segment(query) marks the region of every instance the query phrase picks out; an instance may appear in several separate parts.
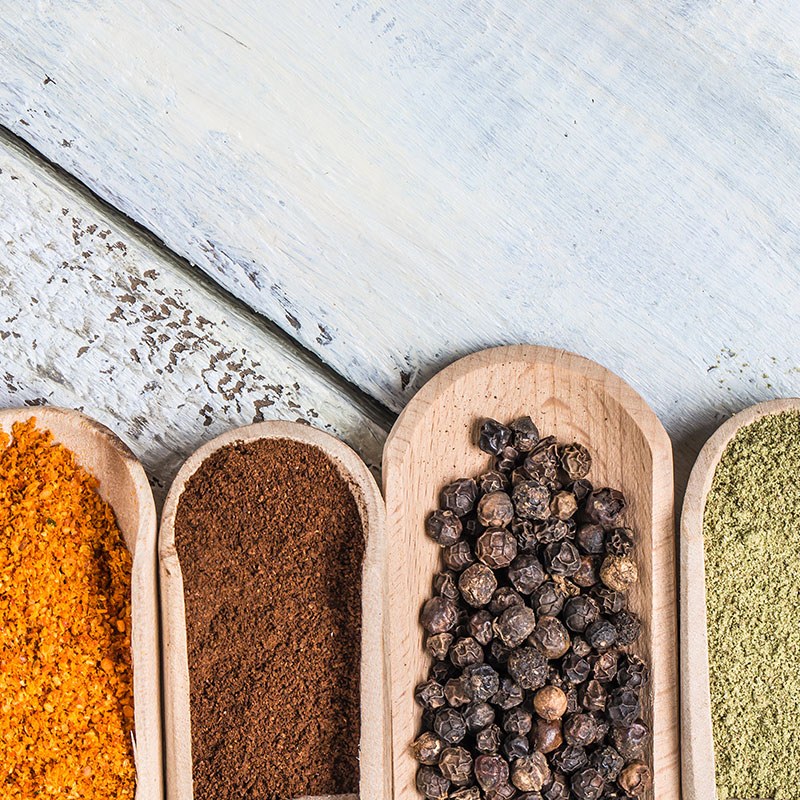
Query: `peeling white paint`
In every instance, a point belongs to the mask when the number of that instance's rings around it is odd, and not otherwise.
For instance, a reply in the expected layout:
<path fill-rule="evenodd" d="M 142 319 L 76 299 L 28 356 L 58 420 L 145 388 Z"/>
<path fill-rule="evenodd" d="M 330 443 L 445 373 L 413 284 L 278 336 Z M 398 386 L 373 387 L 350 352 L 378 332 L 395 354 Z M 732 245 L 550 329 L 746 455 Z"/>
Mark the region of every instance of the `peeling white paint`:
<path fill-rule="evenodd" d="M 95 203 L 86 200 L 44 166 L 5 142 L 0 150 L 0 358 L 0 406 L 48 404 L 77 407 L 105 423 L 128 442 L 147 467 L 159 501 L 184 458 L 200 444 L 232 426 L 265 419 L 301 420 L 336 434 L 355 447 L 371 466 L 378 468 L 385 430 L 370 418 L 349 393 L 336 386 L 292 347 L 267 332 L 253 315 L 240 312 L 216 292 L 187 275 L 187 270 Z"/>
<path fill-rule="evenodd" d="M 648 399 L 689 454 L 717 417 L 755 400 L 799 393 L 800 235 L 800 5 L 790 0 L 561 2 L 496 0 L 326 3 L 304 0 L 278 6 L 249 0 L 116 3 L 111 0 L 7 1 L 0 29 L 0 120 L 316 352 L 339 372 L 396 409 L 439 365 L 489 343 L 525 341 L 562 346 L 596 359 L 628 379 Z M 741 369 L 712 369 L 727 349 L 736 353 Z"/>

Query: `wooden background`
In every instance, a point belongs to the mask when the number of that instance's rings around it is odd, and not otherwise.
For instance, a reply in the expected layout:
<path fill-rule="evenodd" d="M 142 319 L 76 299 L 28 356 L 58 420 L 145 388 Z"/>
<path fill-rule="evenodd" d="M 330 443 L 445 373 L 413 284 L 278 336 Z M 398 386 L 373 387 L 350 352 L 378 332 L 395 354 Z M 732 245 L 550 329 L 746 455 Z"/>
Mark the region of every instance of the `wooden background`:
<path fill-rule="evenodd" d="M 4 0 L 0 32 L 0 404 L 55 403 L 82 408 L 119 432 L 143 459 L 159 496 L 188 451 L 231 425 L 266 418 L 305 419 L 346 439 L 376 468 L 392 417 L 427 377 L 457 356 L 494 343 L 528 342 L 565 347 L 597 360 L 629 381 L 655 408 L 676 444 L 678 489 L 702 441 L 727 414 L 757 400 L 800 393 L 800 6 L 793 0 L 537 0 L 262 2 L 66 0 Z"/>

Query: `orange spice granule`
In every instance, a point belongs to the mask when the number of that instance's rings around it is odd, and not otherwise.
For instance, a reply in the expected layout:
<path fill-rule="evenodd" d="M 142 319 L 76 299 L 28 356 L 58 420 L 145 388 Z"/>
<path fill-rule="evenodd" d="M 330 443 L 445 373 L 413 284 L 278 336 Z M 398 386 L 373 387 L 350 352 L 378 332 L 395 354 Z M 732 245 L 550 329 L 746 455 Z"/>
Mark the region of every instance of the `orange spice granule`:
<path fill-rule="evenodd" d="M 50 432 L 36 429 L 34 419 L 13 425 L 13 441 L 0 431 L 0 796 L 4 798 L 134 798 L 135 774 L 131 736 L 133 725 L 132 669 L 130 651 L 130 557 L 110 507 L 96 494 L 97 481 L 78 465 L 72 452 L 53 442 Z"/>

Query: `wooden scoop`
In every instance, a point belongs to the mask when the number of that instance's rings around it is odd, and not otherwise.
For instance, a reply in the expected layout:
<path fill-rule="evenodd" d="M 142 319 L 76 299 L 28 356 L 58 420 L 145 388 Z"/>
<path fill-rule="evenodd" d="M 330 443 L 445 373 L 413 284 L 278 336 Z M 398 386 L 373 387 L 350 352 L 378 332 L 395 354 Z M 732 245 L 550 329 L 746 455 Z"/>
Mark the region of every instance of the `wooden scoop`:
<path fill-rule="evenodd" d="M 711 488 L 717 466 L 727 446 L 740 429 L 763 417 L 788 411 L 800 411 L 800 397 L 763 402 L 747 408 L 733 416 L 716 430 L 703 447 L 692 469 L 682 508 L 680 557 L 681 651 L 681 707 L 683 800 L 716 800 L 715 760 L 713 739 L 709 680 L 703 521 L 706 499 Z"/>
<path fill-rule="evenodd" d="M 49 407 L 0 409 L 0 429 L 10 435 L 13 423 L 35 417 L 37 428 L 51 430 L 55 440 L 73 452 L 81 466 L 97 478 L 101 497 L 111 505 L 125 542 L 133 557 L 131 584 L 132 619 L 131 642 L 133 669 L 135 728 L 134 747 L 137 778 L 136 800 L 160 800 L 163 795 L 159 654 L 158 601 L 156 574 L 156 515 L 153 496 L 142 465 L 124 443 L 109 429 L 78 411 Z"/>
<path fill-rule="evenodd" d="M 389 796 L 390 776 L 387 744 L 388 712 L 386 696 L 383 639 L 384 590 L 382 582 L 385 512 L 378 488 L 366 465 L 348 446 L 329 434 L 300 423 L 269 421 L 230 430 L 198 449 L 184 464 L 172 484 L 164 506 L 160 531 L 160 562 L 165 671 L 165 718 L 167 770 L 167 797 L 171 800 L 193 800 L 189 677 L 182 573 L 175 545 L 174 526 L 178 504 L 186 483 L 202 463 L 215 451 L 232 443 L 271 438 L 288 439 L 318 447 L 324 452 L 349 485 L 358 506 L 366 539 L 362 581 L 361 721 L 360 762 L 360 795 L 363 800 L 382 800 Z M 296 800 L 356 800 L 354 795 L 303 797 Z"/>
<path fill-rule="evenodd" d="M 596 486 L 621 488 L 630 504 L 624 519 L 640 536 L 637 549 L 640 583 L 631 596 L 631 607 L 643 617 L 644 631 L 637 651 L 653 665 L 645 716 L 653 731 L 654 796 L 661 800 L 679 800 L 679 762 L 672 450 L 664 429 L 646 403 L 626 383 L 596 363 L 562 351 L 532 346 L 513 346 L 486 350 L 462 359 L 439 373 L 410 401 L 393 428 L 384 451 L 383 470 L 388 529 L 391 543 L 387 565 L 388 647 L 392 712 L 393 800 L 418 800 L 415 782 L 416 765 L 408 747 L 419 729 L 421 715 L 413 700 L 415 684 L 426 678 L 429 662 L 423 650 L 423 633 L 418 621 L 421 605 L 431 594 L 431 578 L 440 568 L 440 549 L 424 535 L 424 518 L 438 506 L 438 493 L 446 483 L 460 477 L 476 475 L 489 468 L 490 458 L 477 448 L 477 428 L 486 416 L 505 422 L 530 414 L 544 436 L 553 434 L 561 441 L 578 441 L 590 449 L 594 462 L 589 477 Z"/>

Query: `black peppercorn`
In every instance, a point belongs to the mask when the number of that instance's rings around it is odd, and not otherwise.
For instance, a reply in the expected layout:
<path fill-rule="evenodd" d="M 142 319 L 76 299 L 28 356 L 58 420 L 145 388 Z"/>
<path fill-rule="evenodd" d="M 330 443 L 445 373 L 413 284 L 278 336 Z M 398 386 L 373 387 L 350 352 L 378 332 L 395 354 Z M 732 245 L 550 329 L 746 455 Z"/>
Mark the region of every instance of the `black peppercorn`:
<path fill-rule="evenodd" d="M 415 701 L 422 707 L 426 709 L 438 709 L 445 705 L 446 701 L 442 684 L 434 680 L 429 680 L 417 685 L 415 689 Z"/>
<path fill-rule="evenodd" d="M 618 666 L 618 653 L 614 650 L 608 650 L 596 656 L 592 661 L 592 669 L 594 677 L 599 683 L 607 683 L 613 680 L 617 674 Z"/>
<path fill-rule="evenodd" d="M 593 492 L 586 498 L 584 506 L 584 514 L 588 521 L 603 525 L 605 527 L 611 527 L 626 508 L 626 502 L 622 493 L 614 489 L 603 488 Z"/>
<path fill-rule="evenodd" d="M 489 418 L 484 421 L 480 428 L 479 435 L 478 445 L 481 450 L 492 455 L 497 455 L 501 453 L 503 449 L 511 443 L 512 439 L 512 430 L 507 426 L 502 424 L 496 420 Z"/>
<path fill-rule="evenodd" d="M 621 660 L 617 675 L 617 681 L 620 686 L 626 686 L 632 689 L 638 689 L 645 685 L 649 679 L 649 670 L 643 661 L 637 656 L 633 654 L 625 654 Z"/>
<path fill-rule="evenodd" d="M 461 637 L 451 646 L 449 654 L 450 659 L 454 666 L 463 668 L 471 664 L 482 663 L 484 659 L 483 649 L 477 641 L 471 637 Z"/>
<path fill-rule="evenodd" d="M 499 638 L 501 642 L 510 648 L 518 647 L 533 631 L 536 626 L 536 617 L 534 612 L 530 607 L 523 605 L 513 605 L 505 610 L 494 622 L 494 629 L 495 637 Z"/>
<path fill-rule="evenodd" d="M 599 580 L 599 563 L 598 558 L 586 555 L 582 555 L 580 561 L 580 566 L 572 578 L 572 581 L 578 586 L 582 588 L 589 588 L 598 584 Z"/>
<path fill-rule="evenodd" d="M 568 745 L 553 755 L 551 759 L 551 764 L 559 771 L 567 774 L 571 774 L 584 767 L 588 764 L 588 757 L 584 747 L 575 745 Z"/>
<path fill-rule="evenodd" d="M 580 569 L 580 555 L 576 547 L 568 540 L 558 542 L 547 545 L 544 550 L 544 560 L 547 571 L 552 575 L 567 576 L 572 576 Z"/>
<path fill-rule="evenodd" d="M 602 555 L 605 549 L 605 532 L 601 525 L 591 523 L 582 525 L 577 529 L 576 536 L 576 543 L 581 552 L 588 555 Z"/>
<path fill-rule="evenodd" d="M 474 786 L 460 789 L 448 795 L 450 800 L 481 800 L 480 788 Z"/>
<path fill-rule="evenodd" d="M 459 594 L 457 583 L 457 574 L 450 570 L 438 573 L 434 576 L 433 583 L 433 592 L 438 595 L 454 601 L 458 600 Z"/>
<path fill-rule="evenodd" d="M 446 546 L 451 545 L 460 539 L 462 532 L 462 524 L 459 518 L 451 510 L 436 510 L 430 514 L 426 522 L 425 528 L 427 535 L 441 546 Z"/>
<path fill-rule="evenodd" d="M 618 591 L 623 592 L 638 581 L 638 569 L 635 562 L 629 557 L 607 556 L 603 562 L 600 571 L 600 577 L 603 583 L 611 589 Z"/>
<path fill-rule="evenodd" d="M 502 490 L 485 495 L 479 500 L 477 508 L 477 518 L 480 524 L 486 527 L 505 527 L 512 521 L 514 514 L 514 507 L 510 496 Z"/>
<path fill-rule="evenodd" d="M 427 766 L 423 766 L 418 769 L 416 780 L 416 785 L 418 790 L 423 796 L 429 800 L 446 800 L 450 787 L 450 782 L 437 770 L 433 767 Z"/>
<path fill-rule="evenodd" d="M 507 575 L 509 580 L 516 590 L 524 595 L 529 595 L 543 583 L 546 577 L 544 569 L 539 561 L 534 555 L 526 554 L 520 554 L 514 559 L 509 566 Z"/>
<path fill-rule="evenodd" d="M 433 658 L 440 661 L 448 657 L 449 650 L 454 638 L 452 634 L 448 633 L 441 633 L 428 636 L 426 642 L 426 650 Z"/>
<path fill-rule="evenodd" d="M 448 632 L 455 627 L 458 617 L 458 609 L 455 603 L 447 598 L 436 596 L 426 601 L 421 613 L 420 621 L 423 627 L 428 633 L 433 634 Z"/>
<path fill-rule="evenodd" d="M 495 615 L 499 615 L 508 608 L 514 605 L 524 605 L 524 601 L 521 595 L 510 586 L 502 586 L 497 589 L 493 595 L 489 607 L 489 611 Z"/>
<path fill-rule="evenodd" d="M 533 746 L 536 750 L 547 754 L 552 752 L 560 747 L 563 743 L 563 737 L 560 719 L 549 720 L 543 719 L 537 719 L 533 737 Z"/>
<path fill-rule="evenodd" d="M 432 766 L 438 764 L 441 754 L 444 749 L 444 743 L 442 739 L 432 731 L 425 731 L 412 743 L 412 751 L 415 758 L 420 764 Z"/>
<path fill-rule="evenodd" d="M 484 473 L 478 478 L 477 483 L 479 490 L 482 494 L 489 494 L 500 491 L 507 491 L 509 484 L 507 475 L 497 470 L 491 470 Z"/>
<path fill-rule="evenodd" d="M 486 702 L 473 702 L 465 708 L 462 712 L 468 732 L 473 733 L 493 723 L 496 716 L 494 709 L 490 703 Z"/>
<path fill-rule="evenodd" d="M 590 592 L 590 596 L 598 603 L 601 613 L 608 615 L 613 615 L 625 609 L 627 605 L 627 598 L 624 592 L 615 591 L 603 585 L 595 585 Z"/>
<path fill-rule="evenodd" d="M 599 652 L 603 652 L 611 648 L 617 642 L 618 636 L 617 629 L 611 621 L 605 618 L 601 618 L 586 628 L 585 635 L 586 639 L 590 646 Z"/>
<path fill-rule="evenodd" d="M 563 774 L 559 772 L 553 772 L 551 780 L 544 788 L 542 795 L 545 800 L 569 800 L 570 796 L 570 791 L 568 778 Z"/>
<path fill-rule="evenodd" d="M 565 693 L 560 687 L 549 685 L 538 690 L 534 696 L 533 702 L 533 706 L 536 713 L 541 719 L 548 721 L 553 721 L 558 720 L 563 716 L 567 709 L 567 697 Z"/>
<path fill-rule="evenodd" d="M 509 734 L 518 735 L 526 735 L 532 730 L 533 718 L 531 712 L 522 707 L 515 707 L 504 714 L 502 725 L 504 731 Z"/>
<path fill-rule="evenodd" d="M 500 528 L 491 528 L 484 532 L 478 539 L 475 546 L 475 554 L 479 561 L 494 569 L 501 569 L 509 566 L 517 554 L 517 543 L 512 533 Z"/>
<path fill-rule="evenodd" d="M 472 778 L 473 766 L 473 759 L 469 752 L 464 748 L 460 747 L 448 747 L 442 752 L 439 764 L 439 768 L 443 776 L 455 786 L 463 786 L 469 783 Z"/>
<path fill-rule="evenodd" d="M 596 602 L 590 597 L 586 595 L 579 595 L 569 598 L 564 604 L 563 615 L 564 622 L 569 629 L 576 632 L 582 633 L 599 618 L 599 609 Z"/>
<path fill-rule="evenodd" d="M 462 517 L 469 513 L 474 507 L 478 494 L 478 490 L 477 485 L 473 479 L 469 478 L 461 478 L 445 486 L 440 495 L 440 504 L 443 509 L 451 511 L 458 517 Z"/>
<path fill-rule="evenodd" d="M 493 571 L 484 564 L 478 564 L 472 565 L 464 570 L 459 577 L 458 586 L 466 603 L 474 607 L 480 607 L 489 603 L 497 587 L 497 579 Z"/>
<path fill-rule="evenodd" d="M 630 554 L 635 545 L 634 532 L 629 528 L 620 527 L 610 530 L 606 536 L 605 549 L 609 554 L 619 556 L 626 556 Z"/>
<path fill-rule="evenodd" d="M 640 761 L 635 761 L 626 766 L 622 771 L 618 779 L 619 786 L 630 796 L 639 797 L 652 787 L 652 774 L 648 766 L 644 763 Z"/>
<path fill-rule="evenodd" d="M 433 721 L 433 726 L 434 730 L 441 739 L 448 744 L 453 745 L 460 743 L 466 734 L 466 725 L 463 717 L 458 711 L 453 708 L 444 708 L 436 711 Z"/>
<path fill-rule="evenodd" d="M 517 516 L 526 519 L 533 519 L 544 520 L 550 515 L 551 492 L 544 486 L 534 480 L 527 480 L 519 483 L 514 488 L 512 497 Z"/>
<path fill-rule="evenodd" d="M 610 746 L 606 746 L 597 750 L 591 755 L 590 760 L 591 765 L 605 778 L 607 782 L 615 782 L 624 765 L 624 760 L 618 751 L 614 748 Z"/>
<path fill-rule="evenodd" d="M 551 777 L 551 771 L 543 754 L 539 752 L 534 752 L 516 760 L 511 769 L 511 781 L 516 788 L 526 792 L 539 792 Z"/>
<path fill-rule="evenodd" d="M 578 656 L 586 658 L 591 654 L 592 650 L 591 646 L 588 643 L 583 636 L 574 636 L 572 646 L 573 652 Z"/>
<path fill-rule="evenodd" d="M 639 638 L 642 629 L 641 622 L 638 616 L 632 612 L 628 611 L 621 611 L 613 616 L 611 619 L 618 633 L 617 640 L 617 644 L 622 647 L 630 645 Z"/>
<path fill-rule="evenodd" d="M 475 663 L 464 668 L 463 676 L 469 685 L 469 690 L 474 700 L 482 702 L 490 700 L 500 689 L 500 678 L 497 672 L 491 665 L 484 663 Z"/>
<path fill-rule="evenodd" d="M 607 716 L 612 725 L 616 727 L 627 727 L 632 725 L 640 714 L 641 708 L 638 692 L 628 687 L 624 687 L 614 690 L 610 695 L 607 706 Z"/>
<path fill-rule="evenodd" d="M 535 535 L 537 540 L 541 544 L 552 544 L 574 536 L 574 531 L 572 520 L 560 520 L 553 518 L 548 519 L 534 524 Z"/>
<path fill-rule="evenodd" d="M 479 610 L 470 616 L 468 620 L 467 627 L 468 633 L 480 644 L 484 646 L 488 645 L 491 641 L 494 635 L 493 626 L 493 616 L 487 610 Z"/>
<path fill-rule="evenodd" d="M 534 480 L 554 490 L 560 486 L 558 478 L 560 463 L 557 450 L 557 445 L 554 437 L 550 436 L 540 440 L 524 461 L 524 465 Z"/>
<path fill-rule="evenodd" d="M 512 445 L 521 453 L 525 453 L 529 452 L 538 444 L 540 437 L 537 427 L 529 416 L 524 416 L 511 423 L 510 427 L 512 431 Z"/>
<path fill-rule="evenodd" d="M 463 675 L 449 679 L 444 686 L 445 696 L 448 704 L 452 707 L 458 707 L 466 705 L 474 700 L 470 687 Z"/>
<path fill-rule="evenodd" d="M 502 752 L 509 761 L 513 761 L 527 755 L 530 751 L 530 744 L 528 736 L 512 734 L 505 737 L 502 746 Z"/>
<path fill-rule="evenodd" d="M 500 747 L 501 737 L 501 730 L 499 726 L 493 723 L 478 731 L 475 735 L 475 742 L 476 748 L 479 752 L 489 754 L 498 752 Z"/>
<path fill-rule="evenodd" d="M 579 694 L 581 704 L 587 711 L 604 711 L 606 707 L 607 697 L 607 692 L 604 686 L 596 679 L 592 679 L 585 684 Z"/>
<path fill-rule="evenodd" d="M 490 645 L 490 655 L 499 665 L 505 665 L 512 650 L 504 644 L 498 639 L 493 639 Z"/>
<path fill-rule="evenodd" d="M 491 697 L 490 702 L 501 710 L 506 711 L 521 704 L 524 699 L 524 693 L 520 685 L 510 678 L 505 677 L 500 680 L 497 692 Z"/>
<path fill-rule="evenodd" d="M 544 685 L 548 671 L 547 660 L 535 647 L 521 647 L 512 651 L 509 656 L 507 666 L 509 674 L 524 690 L 535 690 Z"/>
<path fill-rule="evenodd" d="M 429 678 L 442 684 L 456 675 L 457 670 L 448 660 L 434 663 L 431 668 Z"/>
<path fill-rule="evenodd" d="M 641 759 L 644 755 L 650 736 L 650 729 L 643 720 L 637 719 L 628 726 L 613 728 L 612 735 L 615 746 L 621 755 L 627 760 Z"/>
<path fill-rule="evenodd" d="M 585 478 L 574 481 L 567 487 L 575 494 L 579 504 L 582 504 L 588 496 L 594 489 L 592 483 Z"/>
<path fill-rule="evenodd" d="M 597 770 L 591 767 L 588 767 L 574 774 L 571 780 L 571 788 L 574 795 L 578 800 L 599 800 L 603 794 L 606 781 L 602 774 Z"/>
<path fill-rule="evenodd" d="M 560 659 L 570 648 L 570 635 L 560 620 L 553 616 L 541 616 L 537 622 L 530 639 L 530 643 L 534 645 L 547 659 Z"/>
<path fill-rule="evenodd" d="M 507 473 L 513 470 L 517 465 L 517 461 L 519 457 L 518 451 L 512 446 L 506 446 L 502 451 L 495 459 L 494 464 L 494 469 Z"/>
<path fill-rule="evenodd" d="M 565 603 L 565 596 L 552 581 L 547 581 L 531 593 L 531 605 L 537 615 L 556 616 L 561 613 Z"/>
<path fill-rule="evenodd" d="M 570 745 L 577 745 L 585 747 L 594 742 L 597 734 L 597 724 L 595 718 L 589 714 L 581 713 L 577 713 L 571 715 L 566 718 L 563 724 L 563 733 L 565 741 Z"/>
<path fill-rule="evenodd" d="M 584 478 L 590 470 L 592 461 L 589 451 L 583 446 L 578 443 L 573 443 L 561 447 L 559 450 L 559 458 L 561 466 L 570 481 L 574 481 Z"/>
<path fill-rule="evenodd" d="M 561 521 L 565 521 L 571 518 L 576 512 L 578 508 L 577 500 L 572 492 L 566 490 L 562 490 L 553 495 L 550 504 L 550 511 L 553 516 Z"/>
<path fill-rule="evenodd" d="M 565 677 L 570 683 L 577 684 L 581 684 L 587 680 L 591 672 L 591 665 L 587 659 L 579 656 L 574 652 L 566 654 L 562 663 L 562 667 Z"/>
<path fill-rule="evenodd" d="M 445 566 L 450 570 L 456 572 L 460 572 L 475 561 L 470 544 L 463 539 L 443 549 L 443 561 Z"/>
<path fill-rule="evenodd" d="M 488 791 L 508 782 L 509 778 L 509 766 L 507 761 L 503 757 L 496 755 L 483 755 L 475 759 L 474 768 L 475 779 L 479 785 L 484 791 Z"/>
<path fill-rule="evenodd" d="M 527 554 L 536 555 L 538 551 L 538 543 L 535 524 L 532 520 L 522 520 L 515 518 L 511 524 L 511 530 L 517 542 L 518 548 L 518 552 Z"/>

